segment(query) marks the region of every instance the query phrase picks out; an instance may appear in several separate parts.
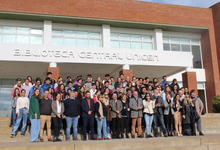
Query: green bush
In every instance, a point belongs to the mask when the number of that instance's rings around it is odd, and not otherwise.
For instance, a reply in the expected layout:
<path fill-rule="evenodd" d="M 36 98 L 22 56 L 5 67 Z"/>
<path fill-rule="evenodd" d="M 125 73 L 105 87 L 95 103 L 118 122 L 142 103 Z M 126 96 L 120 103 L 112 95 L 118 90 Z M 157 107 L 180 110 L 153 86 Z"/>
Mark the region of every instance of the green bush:
<path fill-rule="evenodd" d="M 220 96 L 215 96 L 213 99 L 213 104 L 214 112 L 219 113 L 220 113 Z"/>

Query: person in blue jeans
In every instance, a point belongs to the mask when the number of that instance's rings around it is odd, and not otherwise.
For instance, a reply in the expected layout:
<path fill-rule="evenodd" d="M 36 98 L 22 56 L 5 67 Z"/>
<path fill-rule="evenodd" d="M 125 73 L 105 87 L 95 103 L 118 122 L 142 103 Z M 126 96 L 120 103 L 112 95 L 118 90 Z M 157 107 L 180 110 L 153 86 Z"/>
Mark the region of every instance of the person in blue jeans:
<path fill-rule="evenodd" d="M 29 117 L 31 122 L 30 139 L 31 142 L 37 142 L 39 141 L 40 127 L 40 109 L 39 102 L 41 95 L 40 96 L 40 91 L 39 89 L 35 89 L 33 94 L 30 100 L 29 113 Z"/>
<path fill-rule="evenodd" d="M 143 113 L 144 111 L 144 115 L 146 126 L 146 138 L 152 137 L 151 132 L 152 125 L 154 117 L 154 112 L 155 104 L 153 100 L 151 100 L 151 98 L 149 94 L 147 94 L 144 101 L 143 102 L 144 108 Z"/>
<path fill-rule="evenodd" d="M 14 127 L 16 123 L 17 116 L 16 115 L 16 110 L 17 100 L 20 96 L 20 92 L 19 88 L 15 88 L 14 91 L 13 97 L 11 102 L 12 110 L 11 119 L 11 123 L 12 127 Z"/>
<path fill-rule="evenodd" d="M 97 140 L 101 140 L 103 139 L 107 140 L 111 138 L 108 137 L 107 130 L 107 122 L 106 118 L 107 114 L 107 108 L 105 104 L 104 103 L 104 95 L 100 95 L 99 97 L 98 95 L 97 103 L 95 105 L 95 111 L 96 115 L 95 115 L 97 123 L 97 131 L 98 135 Z"/>
<path fill-rule="evenodd" d="M 26 92 L 23 88 L 21 91 L 21 97 L 20 97 L 17 99 L 16 112 L 17 117 L 16 122 L 14 127 L 13 125 L 13 129 L 11 134 L 11 138 L 15 137 L 16 135 L 21 122 L 22 121 L 21 135 L 23 135 L 24 137 L 25 133 L 27 124 L 28 113 L 29 105 L 29 99 L 25 96 Z"/>
<path fill-rule="evenodd" d="M 66 117 L 67 128 L 66 129 L 66 140 L 69 141 L 70 139 L 70 132 L 72 126 L 73 128 L 73 140 L 78 140 L 77 136 L 78 134 L 78 120 L 80 117 L 80 110 L 81 106 L 79 101 L 76 97 L 76 91 L 74 91 L 70 90 L 68 94 L 69 98 L 64 101 L 64 114 Z"/>

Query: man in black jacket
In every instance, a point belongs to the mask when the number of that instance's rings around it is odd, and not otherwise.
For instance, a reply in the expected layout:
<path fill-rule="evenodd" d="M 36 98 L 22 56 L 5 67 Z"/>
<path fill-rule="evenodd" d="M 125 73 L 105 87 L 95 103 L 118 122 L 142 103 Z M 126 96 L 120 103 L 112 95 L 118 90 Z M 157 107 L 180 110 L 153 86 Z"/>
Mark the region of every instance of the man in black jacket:
<path fill-rule="evenodd" d="M 154 91 L 153 100 L 155 100 L 154 118 L 154 133 L 156 138 L 158 135 L 158 130 L 159 126 L 161 130 L 162 131 L 164 136 L 166 137 L 168 136 L 167 134 L 167 130 L 165 126 L 164 119 L 163 109 L 164 107 L 164 103 L 162 98 L 159 94 L 159 88 L 156 88 Z"/>
<path fill-rule="evenodd" d="M 77 136 L 78 134 L 78 120 L 80 116 L 80 103 L 78 99 L 76 99 L 76 93 L 71 90 L 69 93 L 69 98 L 64 101 L 64 107 L 65 109 L 64 114 L 66 117 L 67 128 L 66 129 L 66 139 L 67 141 L 70 140 L 70 130 L 73 125 L 73 135 L 74 133 L 73 138 L 74 140 L 78 140 Z"/>
<path fill-rule="evenodd" d="M 44 140 L 43 136 L 44 126 L 46 122 L 47 130 L 48 141 L 52 141 L 51 130 L 51 116 L 52 110 L 51 103 L 52 105 L 52 100 L 48 98 L 49 94 L 49 91 L 47 90 L 44 91 L 44 95 L 43 99 L 41 99 L 39 103 L 40 107 L 40 141 L 44 142 L 42 141 Z"/>

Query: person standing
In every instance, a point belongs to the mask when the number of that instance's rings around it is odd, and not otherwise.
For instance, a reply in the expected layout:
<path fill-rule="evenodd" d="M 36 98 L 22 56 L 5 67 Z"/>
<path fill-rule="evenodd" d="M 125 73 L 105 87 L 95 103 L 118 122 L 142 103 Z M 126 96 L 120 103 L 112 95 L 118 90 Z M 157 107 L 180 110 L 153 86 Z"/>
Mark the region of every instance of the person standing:
<path fill-rule="evenodd" d="M 51 117 L 52 109 L 51 104 L 52 106 L 52 101 L 53 100 L 49 99 L 48 94 L 49 96 L 49 91 L 47 90 L 44 91 L 43 99 L 40 100 L 40 141 L 44 142 L 44 138 L 43 133 L 45 124 L 46 122 L 47 133 L 48 141 L 52 141 L 51 130 Z"/>
<path fill-rule="evenodd" d="M 135 134 L 136 122 L 138 126 L 138 136 L 139 138 L 143 138 L 142 131 L 142 124 L 143 110 L 142 112 L 143 108 L 143 103 L 142 99 L 138 96 L 138 92 L 136 91 L 134 91 L 134 97 L 130 99 L 129 106 L 131 110 L 132 128 L 131 126 L 132 132 L 132 138 L 135 138 Z"/>
<path fill-rule="evenodd" d="M 55 94 L 55 99 L 56 100 L 52 101 L 52 111 L 51 115 L 54 129 L 54 137 L 53 142 L 59 142 L 63 140 L 59 139 L 60 131 L 62 128 L 62 118 L 64 117 L 63 112 L 64 114 L 64 105 L 62 101 L 61 100 L 61 92 L 60 94 L 59 92 Z"/>
<path fill-rule="evenodd" d="M 124 134 L 125 132 L 126 138 L 129 138 L 129 131 L 130 117 L 130 113 L 129 102 L 127 97 L 126 94 L 123 94 L 122 97 L 122 101 L 121 99 L 122 103 L 122 109 L 121 113 L 122 117 L 122 137 L 124 137 Z"/>
<path fill-rule="evenodd" d="M 97 101 L 97 103 L 95 105 L 95 110 L 96 114 L 95 118 L 96 116 L 97 126 L 98 138 L 96 139 L 100 140 L 105 139 L 110 139 L 108 138 L 107 129 L 107 123 L 106 119 L 107 115 L 107 108 L 105 104 L 104 103 L 104 95 L 99 95 Z"/>
<path fill-rule="evenodd" d="M 85 94 L 85 98 L 82 101 L 81 106 L 82 110 L 83 126 L 83 140 L 87 140 L 86 135 L 87 131 L 87 127 L 89 126 L 90 134 L 90 138 L 93 140 L 95 140 L 94 133 L 94 115 L 95 107 L 94 100 L 90 98 L 90 93 L 88 90 Z"/>
<path fill-rule="evenodd" d="M 197 129 L 199 133 L 199 135 L 203 136 L 204 135 L 202 131 L 202 125 L 201 120 L 202 112 L 204 108 L 204 105 L 200 98 L 196 95 L 198 95 L 196 90 L 192 90 L 191 89 L 190 94 L 192 101 L 193 105 L 194 104 L 196 111 L 195 113 L 199 114 L 198 115 L 198 120 L 197 118 L 195 124 L 197 127 Z"/>
<path fill-rule="evenodd" d="M 16 111 L 17 119 L 15 125 L 14 127 L 13 125 L 13 130 L 11 136 L 11 138 L 15 137 L 16 135 L 21 122 L 22 121 L 21 135 L 23 135 L 24 137 L 25 133 L 27 124 L 28 113 L 29 107 L 29 100 L 26 96 L 25 97 L 26 93 L 25 89 L 22 89 L 21 92 L 21 98 L 20 96 L 17 100 Z"/>
<path fill-rule="evenodd" d="M 23 87 L 21 88 L 26 90 L 26 97 L 28 97 L 29 93 L 30 89 L 31 91 L 32 85 L 29 80 L 30 79 L 25 79 L 25 81 L 22 86 Z"/>
<path fill-rule="evenodd" d="M 154 117 L 154 111 L 155 105 L 155 101 L 151 100 L 151 96 L 148 94 L 147 94 L 144 101 L 143 100 L 144 111 L 143 109 L 144 115 L 146 126 L 146 136 L 147 138 L 152 137 L 151 132 L 152 125 Z"/>
<path fill-rule="evenodd" d="M 72 126 L 73 128 L 73 138 L 74 140 L 78 140 L 77 135 L 78 137 L 78 120 L 80 117 L 80 103 L 78 99 L 75 97 L 77 96 L 76 93 L 71 90 L 70 92 L 69 90 L 69 96 L 68 96 L 69 98 L 64 101 L 64 106 L 65 110 L 64 113 L 66 121 L 67 126 L 66 131 L 66 140 L 69 141 L 70 139 L 70 131 Z"/>
<path fill-rule="evenodd" d="M 175 129 L 176 133 L 178 136 L 182 136 L 182 111 L 183 101 L 180 101 L 180 95 L 178 94 L 176 94 L 174 98 L 174 113 L 175 125 Z"/>
<path fill-rule="evenodd" d="M 112 98 L 110 101 L 111 110 L 112 124 L 112 131 L 113 135 L 112 138 L 121 138 L 119 137 L 121 130 L 120 132 L 121 126 L 121 115 L 122 107 L 122 103 L 119 99 L 118 101 L 118 97 L 117 93 L 113 93 Z"/>
<path fill-rule="evenodd" d="M 31 122 L 30 139 L 31 142 L 37 142 L 39 141 L 40 125 L 40 114 L 39 101 L 41 98 L 40 91 L 38 88 L 34 90 L 34 93 L 30 100 L 29 115 L 30 120 Z"/>
<path fill-rule="evenodd" d="M 17 88 L 15 88 L 13 97 L 11 103 L 12 110 L 11 115 L 11 126 L 14 127 L 16 122 L 16 117 L 17 119 L 16 115 L 16 112 L 17 100 L 20 96 L 20 90 Z"/>

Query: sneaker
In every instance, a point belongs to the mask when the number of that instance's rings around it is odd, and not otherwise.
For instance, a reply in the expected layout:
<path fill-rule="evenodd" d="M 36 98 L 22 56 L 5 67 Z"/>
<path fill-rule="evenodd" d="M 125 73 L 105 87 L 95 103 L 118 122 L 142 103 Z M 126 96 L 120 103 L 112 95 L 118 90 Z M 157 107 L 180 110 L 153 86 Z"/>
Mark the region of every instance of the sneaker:
<path fill-rule="evenodd" d="M 74 141 L 77 141 L 79 139 L 77 138 L 73 138 Z"/>
<path fill-rule="evenodd" d="M 40 142 L 44 142 L 44 139 L 42 138 L 40 138 Z"/>
<path fill-rule="evenodd" d="M 16 136 L 14 135 L 9 136 L 12 138 L 13 138 Z"/>
<path fill-rule="evenodd" d="M 97 138 L 97 140 L 104 140 L 101 138 Z"/>
<path fill-rule="evenodd" d="M 48 141 L 53 141 L 53 139 L 52 138 L 48 138 Z"/>
<path fill-rule="evenodd" d="M 129 138 L 129 136 L 130 135 L 126 134 L 126 138 Z"/>
<path fill-rule="evenodd" d="M 201 132 L 199 132 L 200 137 L 201 136 L 203 136 L 205 135 Z"/>
<path fill-rule="evenodd" d="M 111 140 L 111 138 L 107 137 L 109 138 L 104 138 L 104 140 Z"/>

